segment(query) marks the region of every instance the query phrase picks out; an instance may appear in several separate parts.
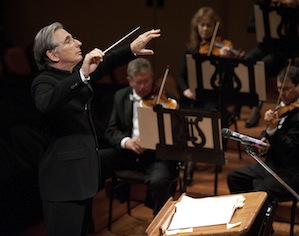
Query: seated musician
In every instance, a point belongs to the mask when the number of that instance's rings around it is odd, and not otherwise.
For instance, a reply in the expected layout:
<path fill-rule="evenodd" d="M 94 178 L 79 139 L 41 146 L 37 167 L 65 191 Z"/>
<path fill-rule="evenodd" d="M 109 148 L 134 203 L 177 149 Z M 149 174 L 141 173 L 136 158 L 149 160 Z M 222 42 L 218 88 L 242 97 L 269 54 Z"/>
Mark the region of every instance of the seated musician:
<path fill-rule="evenodd" d="M 140 145 L 137 108 L 140 104 L 141 100 L 146 98 L 151 94 L 154 87 L 154 77 L 151 63 L 147 59 L 141 58 L 137 58 L 128 64 L 127 71 L 128 86 L 117 91 L 114 98 L 113 107 L 109 123 L 106 132 L 106 137 L 109 142 L 114 148 L 112 149 L 104 149 L 100 151 L 100 155 L 103 162 L 103 169 L 114 167 L 114 170 L 123 170 L 127 169 L 140 171 L 145 173 L 145 180 L 148 187 L 148 195 L 145 202 L 145 205 L 153 208 L 153 214 L 156 215 L 171 195 L 173 195 L 176 189 L 176 184 L 170 186 L 172 180 L 178 176 L 177 163 L 173 161 L 161 161 L 156 159 L 155 150 L 144 150 Z"/>
<path fill-rule="evenodd" d="M 279 37 L 272 37 L 272 35 L 267 36 L 266 31 L 262 43 L 261 41 L 245 54 L 245 59 L 252 59 L 264 62 L 266 79 L 268 80 L 276 77 L 279 72 L 283 69 L 285 62 L 288 58 L 294 58 L 299 56 L 299 37 L 298 33 L 299 17 L 299 13 L 298 8 L 299 4 L 298 0 L 257 0 L 254 4 L 260 6 L 264 15 L 268 15 L 269 18 L 275 15 L 279 16 L 281 19 L 276 31 Z M 249 128 L 257 126 L 261 116 L 262 101 L 261 100 L 257 106 L 252 107 L 250 116 L 248 118 L 245 124 L 246 127 Z M 268 26 L 262 21 L 255 21 L 254 13 L 249 19 L 247 26 L 247 31 L 250 33 L 256 33 L 256 27 L 262 29 Z"/>
<path fill-rule="evenodd" d="M 298 173 L 299 163 L 299 113 L 298 105 L 299 97 L 299 67 L 291 66 L 288 71 L 285 77 L 286 69 L 282 70 L 277 77 L 277 88 L 280 95 L 281 105 L 275 110 L 270 110 L 266 111 L 264 118 L 268 125 L 267 129 L 262 136 L 262 140 L 267 143 L 267 147 L 259 149 L 266 155 L 265 164 L 291 187 L 295 192 L 299 192 L 299 171 Z M 280 182 L 279 182 L 258 163 L 254 163 L 247 166 L 231 171 L 227 177 L 227 182 L 231 193 L 238 193 L 254 191 L 266 191 L 268 194 L 267 204 L 273 204 L 272 201 L 279 202 L 293 199 L 292 196 Z"/>
<path fill-rule="evenodd" d="M 224 40 L 219 36 L 215 37 L 215 40 L 212 40 L 215 30 L 217 33 L 217 28 L 215 28 L 220 19 L 213 9 L 209 7 L 202 7 L 195 13 L 191 21 L 190 26 L 190 32 L 189 41 L 187 45 L 187 49 L 185 54 L 192 54 L 196 53 L 205 54 L 223 57 L 242 57 L 244 54 L 244 52 L 233 49 L 233 43 L 229 40 Z M 180 108 L 199 108 L 203 109 L 208 110 L 215 108 L 215 104 L 207 101 L 203 104 L 204 103 L 199 104 L 196 100 L 196 96 L 190 89 L 188 83 L 187 69 L 186 56 L 184 55 L 182 66 L 181 70 L 177 78 L 177 85 L 181 94 L 180 103 Z M 234 106 L 226 106 L 229 111 L 225 110 L 222 114 L 222 120 L 223 126 L 227 127 L 231 116 L 231 113 L 234 112 Z M 187 185 L 191 184 L 192 181 L 194 164 L 193 162 L 189 162 L 188 166 L 187 177 Z M 214 42 L 211 52 L 209 54 L 210 44 Z"/>

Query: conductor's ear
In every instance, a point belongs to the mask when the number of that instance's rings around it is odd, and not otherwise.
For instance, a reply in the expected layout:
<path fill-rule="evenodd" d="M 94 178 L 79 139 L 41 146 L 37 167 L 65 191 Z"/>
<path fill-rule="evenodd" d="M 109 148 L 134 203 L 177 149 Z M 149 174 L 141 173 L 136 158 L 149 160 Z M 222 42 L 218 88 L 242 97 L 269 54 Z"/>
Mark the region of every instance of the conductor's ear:
<path fill-rule="evenodd" d="M 46 54 L 50 60 L 54 62 L 58 62 L 59 60 L 58 54 L 54 51 L 56 50 L 48 50 L 46 53 Z"/>

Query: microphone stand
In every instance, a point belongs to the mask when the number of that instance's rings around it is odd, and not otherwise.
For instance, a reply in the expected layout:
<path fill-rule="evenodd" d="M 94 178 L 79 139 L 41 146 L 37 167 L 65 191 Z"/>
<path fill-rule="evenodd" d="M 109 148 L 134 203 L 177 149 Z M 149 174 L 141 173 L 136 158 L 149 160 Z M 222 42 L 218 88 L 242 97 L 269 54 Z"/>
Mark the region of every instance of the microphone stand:
<path fill-rule="evenodd" d="M 282 185 L 299 201 L 299 195 L 284 181 L 270 168 L 259 158 L 253 150 L 252 150 L 250 145 L 245 145 L 245 151 L 251 156 L 269 173 Z"/>

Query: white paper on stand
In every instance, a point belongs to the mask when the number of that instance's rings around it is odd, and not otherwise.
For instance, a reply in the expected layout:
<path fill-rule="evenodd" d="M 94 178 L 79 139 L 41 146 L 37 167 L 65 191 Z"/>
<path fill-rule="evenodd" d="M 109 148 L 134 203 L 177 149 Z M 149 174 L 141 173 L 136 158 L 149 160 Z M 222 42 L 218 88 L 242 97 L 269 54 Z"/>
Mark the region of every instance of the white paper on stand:
<path fill-rule="evenodd" d="M 213 225 L 226 224 L 230 222 L 236 208 L 240 206 L 240 202 L 244 203 L 245 198 L 242 196 L 213 197 L 201 198 L 192 198 L 187 196 L 183 196 L 182 200 L 176 204 L 176 211 L 170 224 L 167 230 L 174 230 Z"/>

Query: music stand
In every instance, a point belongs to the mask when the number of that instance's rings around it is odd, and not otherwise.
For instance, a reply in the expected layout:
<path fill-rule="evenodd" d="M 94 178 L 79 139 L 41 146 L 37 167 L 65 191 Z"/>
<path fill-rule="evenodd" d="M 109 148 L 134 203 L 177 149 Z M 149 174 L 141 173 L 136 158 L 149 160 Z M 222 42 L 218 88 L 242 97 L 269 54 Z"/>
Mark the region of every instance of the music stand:
<path fill-rule="evenodd" d="M 281 36 L 285 36 L 284 27 L 282 27 L 282 18 L 281 14 L 277 9 L 279 8 L 269 5 L 265 4 L 259 5 L 255 4 L 253 8 L 254 8 L 255 25 L 256 35 L 257 42 L 261 43 L 262 42 L 269 39 L 279 39 L 283 37 Z"/>
<path fill-rule="evenodd" d="M 159 105 L 155 105 L 154 110 L 157 114 L 157 119 L 159 136 L 159 140 L 156 145 L 156 155 L 158 159 L 165 160 L 169 160 L 169 158 L 176 161 L 193 161 L 205 163 L 215 164 L 214 194 L 217 195 L 219 165 L 225 165 L 225 160 L 222 142 L 221 134 L 220 113 L 215 111 L 213 112 L 202 112 L 194 110 L 187 110 L 179 109 L 181 110 L 166 109 Z M 166 134 L 167 126 L 171 126 L 171 138 Z"/>
<path fill-rule="evenodd" d="M 227 104 L 254 106 L 258 106 L 259 101 L 266 101 L 266 86 L 264 62 L 246 59 L 224 58 L 216 56 L 208 56 L 200 54 L 186 54 L 189 87 L 194 94 L 196 94 L 197 102 L 212 102 L 218 105 L 217 108 L 219 111 L 223 111 Z M 239 155 L 241 160 L 241 149 L 239 143 L 238 145 Z M 233 120 L 237 133 L 238 131 L 236 120 Z"/>
<path fill-rule="evenodd" d="M 187 55 L 188 80 L 191 91 L 195 92 L 198 101 L 210 101 L 218 103 L 220 107 L 225 103 L 229 103 L 239 105 L 257 106 L 259 101 L 266 101 L 266 87 L 264 63 L 260 61 L 230 58 L 223 58 L 215 56 L 207 56 L 199 54 L 195 54 L 191 55 Z"/>
<path fill-rule="evenodd" d="M 258 43 L 272 43 L 269 41 L 273 41 L 280 42 L 278 47 L 282 47 L 281 50 L 285 50 L 286 58 L 292 58 L 297 56 L 297 52 L 299 47 L 298 42 L 299 38 L 298 31 L 298 27 L 299 7 L 288 7 L 283 4 L 273 4 L 269 3 L 255 4 L 254 7 L 255 27 L 256 31 L 256 38 Z"/>

